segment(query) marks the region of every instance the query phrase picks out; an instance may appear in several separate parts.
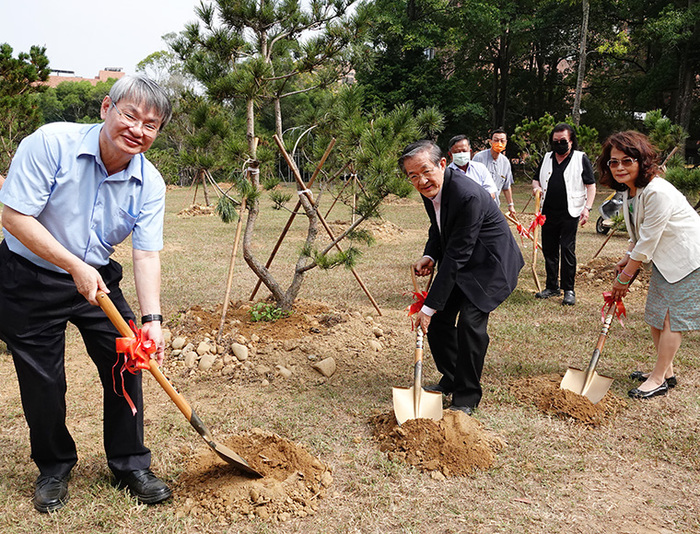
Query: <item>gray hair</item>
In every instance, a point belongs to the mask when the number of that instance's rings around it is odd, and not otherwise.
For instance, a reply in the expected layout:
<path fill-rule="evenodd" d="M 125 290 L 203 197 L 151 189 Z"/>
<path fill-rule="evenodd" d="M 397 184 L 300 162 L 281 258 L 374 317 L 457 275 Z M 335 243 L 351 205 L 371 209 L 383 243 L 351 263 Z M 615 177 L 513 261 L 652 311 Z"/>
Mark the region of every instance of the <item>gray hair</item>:
<path fill-rule="evenodd" d="M 433 164 L 438 165 L 443 156 L 441 150 L 437 144 L 428 140 L 420 140 L 406 146 L 398 160 L 398 164 L 404 174 L 406 173 L 405 166 L 405 160 L 414 157 L 423 152 L 428 152 L 428 155 Z"/>
<path fill-rule="evenodd" d="M 154 110 L 161 120 L 160 131 L 168 124 L 172 116 L 172 105 L 165 91 L 155 82 L 142 74 L 122 76 L 112 87 L 109 93 L 109 97 L 115 104 L 123 99 L 127 99 L 139 104 L 143 104 L 148 108 Z"/>

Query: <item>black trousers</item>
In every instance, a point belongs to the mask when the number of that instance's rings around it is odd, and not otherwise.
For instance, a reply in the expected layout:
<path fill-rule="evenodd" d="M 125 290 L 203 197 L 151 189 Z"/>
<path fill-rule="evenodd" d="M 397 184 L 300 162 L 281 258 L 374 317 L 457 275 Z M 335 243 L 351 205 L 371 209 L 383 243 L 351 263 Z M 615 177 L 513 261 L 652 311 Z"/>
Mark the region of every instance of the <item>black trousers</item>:
<path fill-rule="evenodd" d="M 143 404 L 140 374 L 123 373 L 125 388 L 139 411 L 134 417 L 126 400 L 114 392 L 112 368 L 117 359 L 114 342 L 119 333 L 99 307 L 90 305 L 78 292 L 71 276 L 46 270 L 11 252 L 4 241 L 0 245 L 0 335 L 12 354 L 19 384 L 23 408 L 30 432 L 31 456 L 42 475 L 64 476 L 68 474 L 77 461 L 76 445 L 66 426 L 66 378 L 64 365 L 65 333 L 68 321 L 76 325 L 82 335 L 88 354 L 96 365 L 103 389 L 103 421 L 104 445 L 109 467 L 115 472 L 149 468 L 151 462 L 150 451 L 143 445 Z M 123 273 L 119 263 L 112 261 L 98 270 L 110 290 L 110 297 L 126 320 L 135 318 L 118 286 Z M 95 391 L 86 395 L 82 402 L 97 403 L 99 393 Z M 121 381 L 116 369 L 117 390 L 121 394 Z"/>
<path fill-rule="evenodd" d="M 443 376 L 440 381 L 440 385 L 453 392 L 452 404 L 459 406 L 477 407 L 482 397 L 482 390 L 480 381 L 486 354 L 490 339 L 487 332 L 489 314 L 478 309 L 459 288 L 455 287 L 446 304 L 444 310 L 436 312 L 432 317 L 428 331 L 428 339 L 432 355 L 438 370 Z"/>
<path fill-rule="evenodd" d="M 542 245 L 542 251 L 545 259 L 546 277 L 546 288 L 556 290 L 560 288 L 564 290 L 574 290 L 576 267 L 576 257 L 575 252 L 576 238 L 579 222 L 579 218 L 573 218 L 567 214 L 554 214 L 546 214 L 546 220 L 541 229 Z"/>

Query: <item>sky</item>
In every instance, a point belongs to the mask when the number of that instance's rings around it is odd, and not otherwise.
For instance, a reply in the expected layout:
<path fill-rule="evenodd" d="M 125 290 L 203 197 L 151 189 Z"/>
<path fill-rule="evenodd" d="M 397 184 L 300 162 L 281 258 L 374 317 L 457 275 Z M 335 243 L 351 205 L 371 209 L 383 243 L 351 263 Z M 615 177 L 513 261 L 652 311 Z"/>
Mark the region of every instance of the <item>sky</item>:
<path fill-rule="evenodd" d="M 76 76 L 95 78 L 104 67 L 118 67 L 128 74 L 136 73 L 136 64 L 154 52 L 167 48 L 161 36 L 171 32 L 179 32 L 184 29 L 186 23 L 197 20 L 194 10 L 200 0 L 120 0 L 112 3 L 101 0 L 0 0 L 0 44 L 7 43 L 13 48 L 13 58 L 20 52 L 28 52 L 32 45 L 45 46 L 51 68 L 75 72 Z"/>

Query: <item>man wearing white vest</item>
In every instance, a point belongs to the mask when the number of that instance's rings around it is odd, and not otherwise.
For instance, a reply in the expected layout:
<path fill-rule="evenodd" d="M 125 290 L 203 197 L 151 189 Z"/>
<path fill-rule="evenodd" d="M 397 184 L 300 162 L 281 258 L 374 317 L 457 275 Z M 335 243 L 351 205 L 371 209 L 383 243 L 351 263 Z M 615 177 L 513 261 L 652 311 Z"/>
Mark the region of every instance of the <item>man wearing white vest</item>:
<path fill-rule="evenodd" d="M 588 221 L 595 197 L 596 189 L 593 169 L 590 161 L 584 153 L 578 150 L 577 138 L 573 127 L 565 123 L 556 125 L 550 135 L 551 151 L 546 153 L 536 174 L 538 178 L 532 181 L 533 193 L 540 191 L 543 203 L 541 212 L 547 217 L 542 227 L 542 249 L 545 260 L 546 274 L 546 289 L 535 294 L 536 298 L 545 299 L 559 295 L 564 291 L 563 305 L 575 305 L 574 285 L 576 269 L 575 245 L 578 225 L 582 226 Z"/>

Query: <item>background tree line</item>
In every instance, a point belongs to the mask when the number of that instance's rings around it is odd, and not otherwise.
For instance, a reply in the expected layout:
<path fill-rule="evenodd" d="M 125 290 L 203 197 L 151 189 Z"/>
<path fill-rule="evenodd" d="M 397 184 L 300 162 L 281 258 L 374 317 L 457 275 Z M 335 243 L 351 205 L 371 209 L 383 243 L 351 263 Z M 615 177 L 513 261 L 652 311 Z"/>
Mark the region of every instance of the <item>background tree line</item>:
<path fill-rule="evenodd" d="M 263 162 L 263 183 L 274 185 L 277 152 L 270 139 L 274 132 L 291 146 L 298 144 L 301 161 L 318 158 L 330 135 L 340 140 L 332 159 L 352 158 L 360 165 L 370 165 L 367 154 L 387 163 L 395 159 L 394 146 L 376 136 L 387 147 L 359 145 L 360 129 L 407 108 L 420 115 L 426 134 L 444 144 L 453 135 L 464 132 L 478 144 L 492 127 L 503 126 L 510 134 L 550 114 L 557 122 L 571 115 L 577 83 L 581 78 L 580 127 L 589 129 L 597 142 L 616 129 L 644 129 L 643 114 L 655 109 L 684 131 L 689 141 L 680 143 L 680 151 L 691 163 L 698 163 L 700 81 L 700 4 L 695 0 L 581 0 L 368 0 L 353 6 L 351 0 L 314 0 L 306 6 L 292 0 L 218 0 L 193 6 L 198 21 L 164 37 L 167 48 L 144 59 L 138 68 L 166 85 L 176 103 L 175 121 L 157 141 L 153 155 L 170 182 L 191 181 L 203 169 L 221 178 L 237 172 L 249 156 Z M 41 123 L 59 120 L 99 121 L 99 103 L 109 84 L 64 83 L 51 90 L 34 84 L 48 77 L 50 52 L 36 46 L 15 58 L 9 45 L 2 45 L 0 56 L 1 173 L 5 173 L 17 141 Z M 353 116 L 339 117 L 338 101 L 351 102 Z M 387 164 L 376 161 L 369 181 L 378 182 L 376 173 L 390 171 Z M 515 159 L 522 147 L 512 143 L 507 154 Z M 259 150 L 251 145 L 254 137 L 261 139 Z"/>

